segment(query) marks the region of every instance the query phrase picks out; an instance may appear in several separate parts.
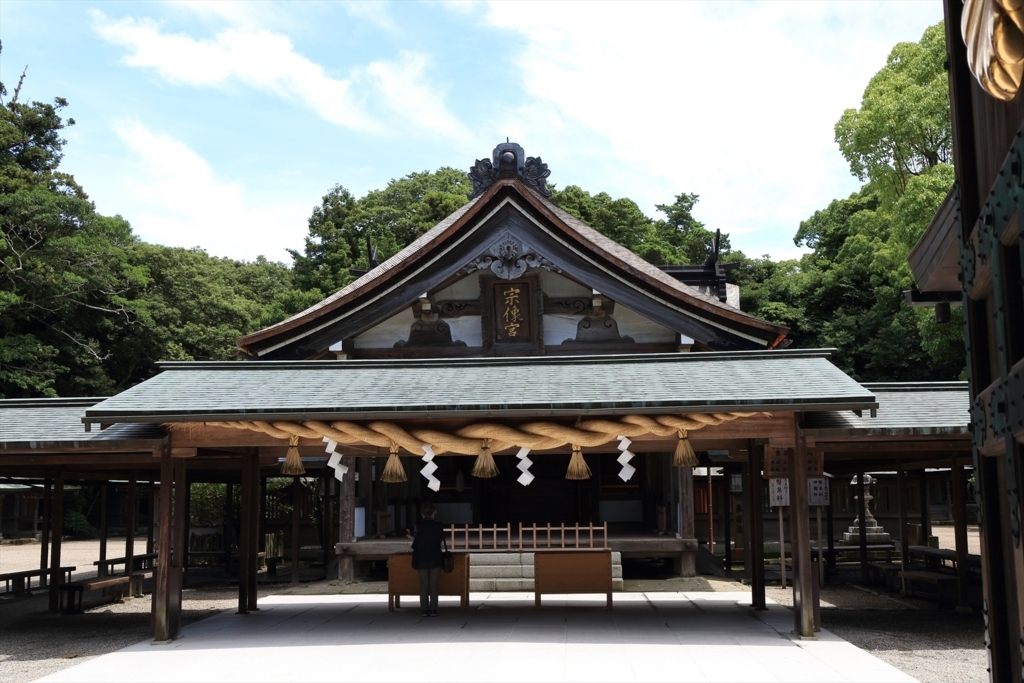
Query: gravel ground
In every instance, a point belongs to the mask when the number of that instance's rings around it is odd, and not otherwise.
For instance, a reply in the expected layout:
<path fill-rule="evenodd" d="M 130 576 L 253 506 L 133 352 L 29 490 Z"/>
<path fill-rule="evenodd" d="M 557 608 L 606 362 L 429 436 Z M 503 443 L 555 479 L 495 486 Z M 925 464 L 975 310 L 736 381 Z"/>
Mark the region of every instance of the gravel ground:
<path fill-rule="evenodd" d="M 973 613 L 961 613 L 938 608 L 934 603 L 919 599 L 882 593 L 848 584 L 826 585 L 821 593 L 823 627 L 924 683 L 987 683 L 988 679 L 982 615 Z M 765 596 L 781 604 L 792 606 L 792 590 L 768 585 Z"/>
<path fill-rule="evenodd" d="M 73 574 L 73 580 L 96 576 L 96 568 L 92 563 L 99 559 L 100 540 L 95 540 L 63 541 L 61 545 L 61 565 L 66 566 L 73 566 L 78 569 Z M 0 544 L 0 573 L 37 569 L 40 561 L 40 543 L 34 542 L 25 544 Z M 124 537 L 107 539 L 107 558 L 125 557 L 126 541 Z M 145 554 L 147 541 L 144 537 L 135 539 L 133 546 L 135 555 Z M 35 586 L 36 579 L 32 579 Z"/>
<path fill-rule="evenodd" d="M 82 615 L 51 615 L 47 613 L 47 596 L 42 593 L 34 597 L 0 600 L 0 680 L 4 683 L 24 683 L 58 671 L 103 654 L 109 653 L 150 638 L 150 596 L 95 607 Z M 237 588 L 219 586 L 214 588 L 194 588 L 183 591 L 182 622 L 188 624 L 225 609 L 237 607 Z"/>

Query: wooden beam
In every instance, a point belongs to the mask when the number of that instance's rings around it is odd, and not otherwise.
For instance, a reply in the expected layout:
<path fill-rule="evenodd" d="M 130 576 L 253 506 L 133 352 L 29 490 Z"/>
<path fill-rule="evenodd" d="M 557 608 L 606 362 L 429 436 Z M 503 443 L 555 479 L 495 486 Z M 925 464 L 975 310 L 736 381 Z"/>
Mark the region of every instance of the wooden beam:
<path fill-rule="evenodd" d="M 299 580 L 300 522 L 301 522 L 300 501 L 301 494 L 299 477 L 293 477 L 291 492 L 292 515 L 291 534 L 291 583 L 297 584 Z"/>
<path fill-rule="evenodd" d="M 867 508 L 865 498 L 865 473 L 862 468 L 857 474 L 857 499 L 859 539 L 859 556 L 861 568 L 861 576 L 862 580 L 866 581 L 868 577 L 866 538 L 866 518 Z"/>
<path fill-rule="evenodd" d="M 678 469 L 680 500 L 680 533 L 681 539 L 692 543 L 693 551 L 684 551 L 680 553 L 680 575 L 686 577 L 696 577 L 696 553 L 697 549 L 694 507 L 694 492 L 693 467 L 682 467 Z"/>
<path fill-rule="evenodd" d="M 897 473 L 897 489 L 901 550 L 900 559 L 901 571 L 907 572 L 909 559 L 908 514 L 909 510 L 908 506 L 906 484 L 905 470 L 902 464 L 900 464 Z M 906 594 L 905 580 L 901 579 L 902 593 Z"/>
<path fill-rule="evenodd" d="M 52 494 L 52 481 L 47 478 L 44 484 L 43 509 L 42 513 L 43 517 L 42 524 L 40 556 L 40 569 L 43 570 L 47 569 L 49 565 L 49 539 L 51 526 Z M 47 586 L 48 582 L 48 578 L 45 574 L 40 577 L 41 588 Z"/>
<path fill-rule="evenodd" d="M 134 472 L 130 475 L 126 498 L 126 518 L 125 575 L 130 577 L 133 576 L 134 564 L 134 548 L 136 521 L 136 509 L 137 505 L 136 494 L 136 476 Z M 129 583 L 129 596 L 134 594 L 133 585 Z"/>
<path fill-rule="evenodd" d="M 184 580 L 184 564 L 188 534 L 187 473 L 188 460 L 171 456 L 174 483 L 173 488 L 174 505 L 171 547 L 170 586 L 168 597 L 168 630 L 170 638 L 177 639 L 181 634 L 182 593 Z M 172 491 L 167 491 L 169 497 Z"/>
<path fill-rule="evenodd" d="M 49 598 L 49 611 L 54 613 L 59 611 L 60 589 L 63 582 L 63 576 L 60 570 L 61 564 L 61 546 L 63 526 L 64 506 L 64 479 L 62 471 L 58 473 L 55 479 L 51 510 L 51 532 L 52 536 L 51 545 L 51 550 Z"/>
<path fill-rule="evenodd" d="M 249 529 L 249 572 L 247 578 L 247 611 L 258 611 L 257 586 L 259 563 L 258 551 L 259 547 L 259 524 L 261 503 L 259 494 L 260 478 L 260 459 L 258 451 L 246 456 L 251 471 L 250 484 L 249 506 L 243 512 L 248 515 L 250 520 Z"/>
<path fill-rule="evenodd" d="M 109 484 L 105 482 L 101 485 L 100 506 L 100 533 L 99 564 L 97 568 L 98 576 L 103 577 L 107 575 L 107 566 L 105 562 L 107 554 L 108 526 L 108 492 Z"/>
<path fill-rule="evenodd" d="M 238 542 L 239 550 L 239 581 L 238 614 L 248 614 L 249 574 L 252 566 L 249 560 L 251 552 L 250 546 L 252 535 L 249 528 L 253 521 L 248 513 L 248 509 L 252 504 L 253 488 L 250 481 L 255 474 L 250 466 L 248 455 L 243 455 L 241 465 L 241 497 L 239 513 L 240 530 Z"/>
<path fill-rule="evenodd" d="M 343 545 L 355 542 L 354 527 L 355 495 L 355 480 L 356 466 L 354 458 L 350 455 L 344 455 L 341 461 L 349 469 L 339 487 L 338 516 L 339 520 L 338 531 L 338 542 Z M 354 560 L 350 555 L 340 554 L 339 559 L 339 580 L 349 582 L 354 580 Z"/>

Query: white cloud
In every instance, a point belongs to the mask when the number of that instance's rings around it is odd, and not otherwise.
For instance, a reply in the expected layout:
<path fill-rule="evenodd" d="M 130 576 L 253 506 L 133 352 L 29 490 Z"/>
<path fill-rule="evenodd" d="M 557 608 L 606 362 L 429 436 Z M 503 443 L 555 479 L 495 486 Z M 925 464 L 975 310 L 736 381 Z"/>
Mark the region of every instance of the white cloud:
<path fill-rule="evenodd" d="M 206 160 L 182 142 L 164 133 L 151 130 L 137 121 L 121 120 L 114 123 L 115 132 L 132 153 L 131 161 L 118 167 L 123 175 L 115 182 L 117 210 L 131 222 L 136 233 L 146 241 L 172 246 L 186 247 L 201 246 L 213 255 L 250 259 L 262 254 L 273 260 L 288 260 L 284 247 L 301 244 L 308 207 L 297 201 L 248 193 L 241 183 L 218 178 Z"/>
<path fill-rule="evenodd" d="M 419 127 L 454 138 L 461 139 L 466 138 L 466 131 L 462 124 L 445 106 L 443 96 L 427 79 L 426 71 L 430 59 L 423 54 L 403 50 L 398 61 L 374 61 L 365 68 L 366 75 L 374 82 L 375 90 L 385 105 L 396 115 Z"/>
<path fill-rule="evenodd" d="M 696 214 L 710 226 L 745 235 L 732 243 L 754 253 L 792 254 L 792 237 L 800 221 L 853 187 L 846 164 L 835 147 L 832 126 L 845 108 L 858 106 L 863 89 L 897 40 L 918 40 L 925 27 L 941 19 L 941 8 L 921 3 L 701 3 L 547 3 L 543 12 L 524 12 L 514 3 L 490 3 L 487 19 L 491 25 L 518 33 L 527 43 L 515 60 L 522 72 L 523 86 L 532 101 L 507 117 L 507 126 L 516 127 L 523 110 L 536 109 L 535 120 L 562 120 L 565 132 L 530 126 L 523 131 L 533 153 L 583 160 L 592 177 L 572 178 L 551 165 L 561 185 L 573 182 L 633 197 L 648 211 L 683 191 L 701 194 Z"/>
<path fill-rule="evenodd" d="M 330 122 L 360 130 L 373 130 L 376 126 L 350 94 L 351 82 L 327 77 L 322 67 L 297 54 L 287 37 L 264 30 L 247 27 L 233 27 L 220 32 L 211 40 L 198 40 L 186 35 L 162 33 L 157 23 L 147 19 L 137 20 L 130 18 L 111 20 L 94 10 L 95 29 L 104 40 L 131 49 L 124 62 L 131 66 L 153 69 L 164 79 L 175 84 L 210 87 L 221 86 L 236 80 L 256 89 L 272 93 L 284 99 L 305 105 Z"/>

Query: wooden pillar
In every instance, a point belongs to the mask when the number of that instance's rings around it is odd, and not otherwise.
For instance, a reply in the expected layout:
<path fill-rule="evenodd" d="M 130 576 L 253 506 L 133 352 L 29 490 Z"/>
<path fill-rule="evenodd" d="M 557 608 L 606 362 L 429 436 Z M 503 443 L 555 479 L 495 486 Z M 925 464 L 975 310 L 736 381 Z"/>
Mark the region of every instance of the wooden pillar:
<path fill-rule="evenodd" d="M 724 551 L 725 555 L 725 567 L 727 572 L 731 572 L 732 568 L 731 529 L 731 509 L 732 496 L 730 492 L 730 473 L 728 468 L 723 468 L 723 490 L 722 494 L 723 516 Z"/>
<path fill-rule="evenodd" d="M 749 585 L 751 581 L 752 574 L 751 565 L 751 557 L 750 486 L 751 482 L 750 471 L 750 462 L 751 454 L 748 446 L 746 462 L 742 463 L 740 472 L 742 483 L 741 504 L 743 512 L 742 520 L 746 533 L 744 536 L 743 548 L 744 552 L 743 569 L 743 573 L 744 581 Z"/>
<path fill-rule="evenodd" d="M 244 454 L 241 459 L 241 497 L 239 513 L 240 528 L 238 541 L 239 555 L 239 583 L 238 614 L 248 614 L 248 605 L 249 575 L 251 567 L 250 558 L 250 544 L 252 535 L 250 529 L 251 519 L 247 512 L 252 505 L 251 498 L 253 494 L 251 482 L 252 471 L 249 454 Z"/>
<path fill-rule="evenodd" d="M 268 509 L 267 500 L 267 494 L 268 478 L 259 475 L 259 470 L 257 470 L 257 474 L 260 483 L 259 504 L 259 523 L 257 533 L 258 551 L 266 551 L 266 546 L 267 512 Z"/>
<path fill-rule="evenodd" d="M 191 526 L 191 481 L 187 473 L 183 475 L 182 482 L 185 488 L 184 523 L 183 529 L 184 537 L 184 542 L 182 548 L 182 558 L 181 563 L 183 575 L 182 584 L 183 586 L 187 585 L 190 556 Z"/>
<path fill-rule="evenodd" d="M 677 467 L 679 480 L 680 502 L 680 535 L 683 541 L 689 541 L 687 547 L 692 549 L 682 551 L 680 561 L 680 575 L 686 577 L 696 577 L 696 555 L 698 546 L 696 538 L 696 533 L 694 511 L 694 492 L 693 467 Z"/>
<path fill-rule="evenodd" d="M 931 528 L 929 491 L 928 482 L 926 476 L 926 470 L 922 468 L 920 472 L 920 510 L 922 537 L 920 540 L 921 545 L 927 546 L 932 533 Z"/>
<path fill-rule="evenodd" d="M 173 517 L 171 535 L 170 588 L 168 598 L 168 634 L 171 639 L 180 638 L 181 622 L 182 593 L 184 578 L 184 568 L 183 564 L 185 557 L 184 547 L 187 542 L 188 526 L 187 481 L 187 458 L 174 458 L 173 463 Z M 168 489 L 168 499 L 171 493 Z"/>
<path fill-rule="evenodd" d="M 159 453 L 160 461 L 160 484 L 158 513 L 159 531 L 157 538 L 157 564 L 155 576 L 153 617 L 153 633 L 155 641 L 170 641 L 169 616 L 168 612 L 171 580 L 171 548 L 172 514 L 173 468 L 169 448 Z"/>
<path fill-rule="evenodd" d="M 257 583 L 259 564 L 259 537 L 260 501 L 259 492 L 260 478 L 260 461 L 259 452 L 257 451 L 249 455 L 250 483 L 249 507 L 243 512 L 250 518 L 249 529 L 249 570 L 247 578 L 247 607 L 249 611 L 258 611 L 257 596 Z"/>
<path fill-rule="evenodd" d="M 63 582 L 63 576 L 60 570 L 61 564 L 61 543 L 63 519 L 64 487 L 64 472 L 59 472 L 55 480 L 51 509 L 51 549 L 49 599 L 49 612 L 55 612 L 59 611 L 59 604 L 60 588 Z"/>
<path fill-rule="evenodd" d="M 98 577 L 103 577 L 107 575 L 107 566 L 105 562 L 107 555 L 108 525 L 108 490 L 109 486 L 108 482 L 104 482 L 101 486 L 100 493 L 100 530 L 99 564 L 97 570 Z"/>
<path fill-rule="evenodd" d="M 827 528 L 827 545 L 828 549 L 826 579 L 828 581 L 829 574 L 836 571 L 835 537 L 833 507 L 831 492 L 832 478 L 826 478 L 826 486 L 830 486 L 829 495 L 829 504 L 826 510 L 827 516 L 826 520 Z"/>
<path fill-rule="evenodd" d="M 710 462 L 706 469 L 707 477 L 707 488 L 708 502 L 707 506 L 708 522 L 708 550 L 713 556 L 714 552 L 714 531 L 713 496 L 713 488 Z"/>
<path fill-rule="evenodd" d="M 807 476 L 807 460 L 805 447 L 799 428 L 799 421 L 795 427 L 796 437 L 796 445 L 791 463 L 790 507 L 792 556 L 794 567 L 793 583 L 794 597 L 794 629 L 796 634 L 806 638 L 814 637 L 816 604 L 816 585 L 818 578 L 811 561 L 810 528 Z"/>
<path fill-rule="evenodd" d="M 963 467 L 954 457 L 951 462 L 952 476 L 956 563 L 958 584 L 958 610 L 969 610 L 968 595 L 968 541 L 966 513 L 965 481 Z"/>
<path fill-rule="evenodd" d="M 233 483 L 229 482 L 225 486 L 225 509 L 222 536 L 224 571 L 225 576 L 230 576 L 231 570 L 231 543 L 233 527 L 233 515 L 232 511 L 233 503 Z"/>
<path fill-rule="evenodd" d="M 866 522 L 866 516 L 867 508 L 865 498 L 865 472 L 862 470 L 858 470 L 857 477 L 857 486 L 859 537 L 859 544 L 860 550 L 859 554 L 861 569 L 861 578 L 866 581 L 868 577 L 867 559 Z"/>
<path fill-rule="evenodd" d="M 149 481 L 148 508 L 149 514 L 148 518 L 146 549 L 146 554 L 152 555 L 154 551 L 154 522 L 156 518 L 156 486 L 155 481 Z"/>
<path fill-rule="evenodd" d="M 134 568 L 134 541 L 136 522 L 136 474 L 133 472 L 130 477 L 126 498 L 126 530 L 125 553 L 125 575 L 132 576 Z M 130 584 L 129 594 L 133 595 L 134 593 Z"/>
<path fill-rule="evenodd" d="M 51 500 L 52 482 L 48 477 L 44 483 L 44 489 L 42 519 L 41 544 L 40 553 L 40 570 L 46 570 L 49 566 L 49 538 L 51 526 Z M 43 587 L 47 586 L 47 577 L 44 573 L 40 578 L 40 586 Z"/>
<path fill-rule="evenodd" d="M 291 492 L 292 515 L 291 536 L 291 583 L 299 583 L 299 577 L 300 524 L 301 520 L 300 510 L 301 496 L 299 477 L 295 476 L 292 483 Z"/>
<path fill-rule="evenodd" d="M 339 483 L 338 522 L 338 542 L 343 545 L 355 542 L 354 529 L 355 497 L 355 477 L 356 467 L 355 458 L 346 455 L 342 457 L 341 462 L 349 468 L 343 480 Z M 354 581 L 354 561 L 351 555 L 339 554 L 338 577 L 340 581 Z"/>
<path fill-rule="evenodd" d="M 897 463 L 897 491 L 899 515 L 899 522 L 901 545 L 900 563 L 901 571 L 907 571 L 909 559 L 908 512 L 906 489 L 906 481 L 905 472 L 902 463 Z M 905 580 L 901 580 L 902 591 L 905 595 Z"/>
<path fill-rule="evenodd" d="M 749 470 L 749 517 L 748 532 L 751 555 L 749 561 L 752 569 L 751 573 L 752 607 L 757 610 L 766 610 L 763 526 L 763 483 L 762 474 L 764 454 L 764 445 L 751 441 L 748 446 Z"/>

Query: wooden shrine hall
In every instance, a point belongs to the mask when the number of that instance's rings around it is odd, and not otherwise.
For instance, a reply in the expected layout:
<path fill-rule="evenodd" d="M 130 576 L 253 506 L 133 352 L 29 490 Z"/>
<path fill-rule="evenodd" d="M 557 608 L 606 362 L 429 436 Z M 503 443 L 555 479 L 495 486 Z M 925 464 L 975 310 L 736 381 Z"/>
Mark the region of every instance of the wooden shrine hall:
<path fill-rule="evenodd" d="M 795 631 L 813 638 L 816 570 L 812 571 L 807 479 L 838 458 L 854 469 L 959 457 L 966 418 L 909 414 L 874 427 L 885 387 L 860 385 L 831 363 L 831 350 L 787 350 L 787 329 L 742 313 L 719 264 L 664 270 L 649 264 L 553 204 L 546 186 L 547 166 L 514 143 L 503 143 L 469 172 L 475 188 L 468 203 L 391 258 L 303 313 L 239 340 L 246 362 L 164 362 L 158 375 L 118 395 L 79 406 L 80 433 L 46 440 L 48 402 L 0 403 L 0 427 L 16 423 L 23 435 L 13 440 L 0 431 L 0 475 L 43 477 L 114 477 L 160 481 L 154 632 L 158 640 L 177 637 L 183 564 L 175 548 L 185 548 L 186 481 L 242 481 L 239 610 L 255 609 L 259 481 L 267 473 L 296 477 L 324 458 L 337 487 L 337 546 L 340 578 L 351 578 L 357 561 L 386 558 L 409 550 L 403 529 L 414 526 L 419 503 L 431 499 L 462 549 L 522 551 L 551 525 L 562 530 L 586 527 L 590 539 L 572 531 L 570 547 L 599 543 L 628 557 L 669 558 L 678 572 L 693 576 L 697 562 L 693 469 L 715 453 L 738 465 L 749 496 L 750 528 L 762 528 L 761 476 L 766 451 L 783 463 L 791 494 L 790 530 L 794 567 Z M 756 604 L 764 605 L 763 555 L 755 537 L 749 557 Z M 50 564 L 54 595 L 63 579 L 57 562 Z M 117 441 L 142 429 L 143 441 Z"/>

